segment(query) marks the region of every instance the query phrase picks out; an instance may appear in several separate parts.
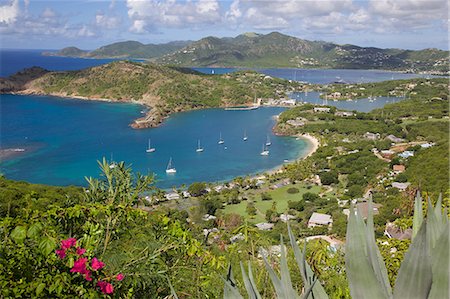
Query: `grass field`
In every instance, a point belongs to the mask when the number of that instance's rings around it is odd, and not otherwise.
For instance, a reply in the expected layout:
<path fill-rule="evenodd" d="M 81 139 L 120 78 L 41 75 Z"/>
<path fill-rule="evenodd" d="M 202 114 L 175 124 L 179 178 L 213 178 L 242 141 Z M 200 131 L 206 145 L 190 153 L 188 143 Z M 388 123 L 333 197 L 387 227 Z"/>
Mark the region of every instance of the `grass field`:
<path fill-rule="evenodd" d="M 295 185 L 289 185 L 273 190 L 269 190 L 266 192 L 272 196 L 272 200 L 262 201 L 260 195 L 261 191 L 248 193 L 246 197 L 255 202 L 255 206 L 259 213 L 251 219 L 251 216 L 247 214 L 246 209 L 248 201 L 242 201 L 241 203 L 233 205 L 227 205 L 224 210 L 225 213 L 236 213 L 255 223 L 261 222 L 265 222 L 265 214 L 267 210 L 271 208 L 273 203 L 276 202 L 277 206 L 277 211 L 282 214 L 288 210 L 288 201 L 295 201 L 302 200 L 303 193 L 310 192 L 318 194 L 321 190 L 321 187 L 317 186 L 312 186 L 308 188 L 306 184 L 297 184 Z M 292 187 L 298 188 L 299 193 L 291 194 L 287 193 L 287 190 Z M 327 197 L 334 197 L 334 193 L 327 193 Z"/>

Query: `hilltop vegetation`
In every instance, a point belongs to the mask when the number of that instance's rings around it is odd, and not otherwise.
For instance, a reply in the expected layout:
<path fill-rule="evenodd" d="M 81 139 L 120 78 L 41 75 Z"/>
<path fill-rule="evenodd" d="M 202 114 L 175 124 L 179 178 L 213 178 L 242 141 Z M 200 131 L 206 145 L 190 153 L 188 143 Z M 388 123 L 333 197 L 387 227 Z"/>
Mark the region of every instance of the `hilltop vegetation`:
<path fill-rule="evenodd" d="M 329 42 L 305 40 L 275 32 L 267 34 L 245 33 L 233 38 L 228 37 L 220 38 L 209 36 L 196 41 L 181 41 L 162 44 L 151 44 L 145 45 L 136 41 L 119 42 L 104 46 L 90 52 L 82 51 L 73 47 L 66 48 L 56 53 L 45 53 L 49 55 L 56 55 L 101 58 L 109 57 L 116 58 L 141 58 L 154 60 L 161 64 L 183 66 L 251 67 L 257 68 L 272 67 L 327 68 L 364 69 L 387 69 L 409 71 L 424 71 L 444 73 L 449 73 L 448 52 L 436 49 L 426 49 L 418 51 L 395 49 L 384 49 L 351 45 L 339 45 Z"/>
<path fill-rule="evenodd" d="M 289 86 L 294 86 L 298 83 L 290 83 L 286 80 L 271 78 L 265 78 L 266 76 L 252 71 L 240 72 L 223 75 L 206 75 L 186 69 L 126 61 L 121 61 L 77 71 L 51 72 L 36 68 L 32 70 L 35 75 L 31 76 L 25 71 L 18 75 L 0 81 L 0 90 L 4 92 L 20 92 L 30 94 L 46 94 L 69 97 L 81 97 L 89 99 L 105 99 L 113 101 L 133 102 L 142 104 L 151 108 L 150 113 L 143 120 L 136 123 L 136 127 L 142 127 L 158 125 L 162 119 L 171 113 L 193 109 L 252 104 L 256 97 L 278 98 L 286 95 L 283 91 Z"/>

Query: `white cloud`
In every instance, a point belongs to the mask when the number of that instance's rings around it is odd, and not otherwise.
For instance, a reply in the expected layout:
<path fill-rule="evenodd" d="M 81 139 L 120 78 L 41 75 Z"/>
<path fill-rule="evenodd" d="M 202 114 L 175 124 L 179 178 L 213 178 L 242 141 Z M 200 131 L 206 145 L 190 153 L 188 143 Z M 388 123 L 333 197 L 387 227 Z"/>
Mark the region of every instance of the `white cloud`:
<path fill-rule="evenodd" d="M 142 33 L 155 30 L 160 27 L 183 28 L 187 26 L 196 27 L 194 26 L 215 24 L 221 22 L 221 16 L 219 0 L 191 0 L 184 2 L 179 2 L 175 0 L 127 0 L 128 15 L 132 22 L 131 31 L 137 33 Z"/>
<path fill-rule="evenodd" d="M 56 17 L 56 13 L 50 8 L 46 8 L 42 13 L 41 16 L 44 18 L 52 18 Z"/>
<path fill-rule="evenodd" d="M 9 24 L 14 23 L 17 19 L 19 15 L 20 11 L 19 4 L 19 0 L 14 0 L 7 4 L 0 6 L 0 25 L 3 24 Z"/>
<path fill-rule="evenodd" d="M 118 28 L 121 23 L 121 19 L 115 16 L 109 16 L 103 13 L 99 12 L 98 12 L 95 17 L 95 23 L 98 27 L 106 29 L 114 29 Z"/>
<path fill-rule="evenodd" d="M 88 27 L 89 26 L 84 25 L 78 30 L 77 35 L 77 36 L 82 37 L 93 37 L 97 35 Z"/>

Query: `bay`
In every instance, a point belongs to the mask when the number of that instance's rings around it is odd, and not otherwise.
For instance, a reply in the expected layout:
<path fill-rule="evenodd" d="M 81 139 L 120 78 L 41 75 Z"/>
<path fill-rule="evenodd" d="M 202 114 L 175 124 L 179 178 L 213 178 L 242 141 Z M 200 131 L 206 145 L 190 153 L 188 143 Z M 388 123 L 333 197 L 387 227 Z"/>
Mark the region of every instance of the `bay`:
<path fill-rule="evenodd" d="M 281 137 L 273 135 L 271 130 L 275 122 L 274 116 L 282 112 L 285 108 L 264 108 L 248 111 L 226 111 L 222 109 L 207 109 L 175 114 L 168 118 L 160 128 L 137 130 L 132 129 L 127 125 L 139 115 L 142 107 L 138 105 L 88 101 L 47 97 L 11 95 L 2 95 L 0 102 L 2 108 L 0 125 L 2 129 L 1 140 L 1 148 L 25 148 L 25 152 L 11 159 L 2 161 L 0 171 L 11 179 L 55 185 L 85 185 L 84 176 L 98 177 L 99 171 L 96 161 L 104 157 L 108 160 L 123 161 L 132 165 L 133 170 L 143 173 L 156 173 L 157 187 L 168 188 L 198 181 L 214 182 L 228 180 L 234 177 L 254 174 L 277 167 L 283 163 L 285 159 L 292 160 L 306 153 L 309 145 L 303 140 L 297 140 L 291 137 Z M 260 152 L 269 134 L 272 143 L 269 156 L 261 156 Z M 165 170 L 171 156 L 178 173 L 174 175 L 166 175 Z M 156 149 L 155 153 L 146 153 L 148 138 Z M 196 153 L 198 139 L 201 143 L 205 152 Z M 218 145 L 218 141 L 220 132 L 225 141 L 225 145 Z M 247 134 L 249 141 L 243 141 L 244 130 Z"/>

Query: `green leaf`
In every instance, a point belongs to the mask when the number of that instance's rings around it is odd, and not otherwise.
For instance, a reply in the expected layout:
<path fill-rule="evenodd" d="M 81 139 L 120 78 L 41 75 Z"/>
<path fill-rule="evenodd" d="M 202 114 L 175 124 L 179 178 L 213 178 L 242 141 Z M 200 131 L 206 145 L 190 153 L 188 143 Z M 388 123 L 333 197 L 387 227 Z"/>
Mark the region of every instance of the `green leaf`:
<path fill-rule="evenodd" d="M 440 218 L 440 221 L 436 215 L 435 210 L 436 209 L 433 209 L 430 199 L 428 199 L 428 213 L 426 221 L 427 236 L 429 243 L 430 254 L 433 254 L 433 250 L 435 247 L 436 242 L 439 237 L 445 226 L 444 222 L 442 221 L 442 217 L 438 217 Z M 440 211 L 441 207 L 437 207 L 435 208 L 439 209 L 439 214 L 441 213 Z"/>
<path fill-rule="evenodd" d="M 261 299 L 261 296 L 254 281 L 252 273 L 252 270 L 250 262 L 248 262 L 248 266 L 249 276 L 247 276 L 247 274 L 241 261 L 240 265 L 243 278 L 247 293 L 251 299 Z"/>
<path fill-rule="evenodd" d="M 427 298 L 431 288 L 432 280 L 432 268 L 429 247 L 429 243 L 427 239 L 427 223 L 423 222 L 421 227 L 406 253 L 397 277 L 394 290 L 394 298 L 402 299 L 405 298 Z"/>
<path fill-rule="evenodd" d="M 415 198 L 414 209 L 413 224 L 413 228 L 412 239 L 414 239 L 418 231 L 422 224 L 423 220 L 422 200 L 422 198 L 419 191 L 418 190 Z"/>
<path fill-rule="evenodd" d="M 373 217 L 373 210 L 372 199 L 370 197 L 368 207 L 368 213 L 366 231 L 366 239 L 369 258 L 373 269 L 379 283 L 383 287 L 383 291 L 386 298 L 392 297 L 392 291 L 388 277 L 387 271 L 386 267 L 375 240 L 374 228 Z"/>
<path fill-rule="evenodd" d="M 35 238 L 39 236 L 43 228 L 41 223 L 37 222 L 33 224 L 28 228 L 27 235 L 30 238 Z"/>
<path fill-rule="evenodd" d="M 42 292 L 46 286 L 46 284 L 41 282 L 37 287 L 36 290 L 36 296 L 39 296 Z"/>
<path fill-rule="evenodd" d="M 450 236 L 450 226 L 447 224 L 445 228 L 442 232 L 440 238 L 438 239 L 436 247 L 432 256 L 432 270 L 433 280 L 430 293 L 428 298 L 433 299 L 450 298 L 450 278 L 449 274 L 450 256 L 449 252 L 450 252 L 449 240 Z"/>
<path fill-rule="evenodd" d="M 54 251 L 56 247 L 56 243 L 53 240 L 53 239 L 46 237 L 45 237 L 41 239 L 38 245 L 38 247 L 42 254 L 46 256 L 53 252 Z"/>
<path fill-rule="evenodd" d="M 236 286 L 235 280 L 234 279 L 231 264 L 228 269 L 227 278 L 226 280 L 222 278 L 223 279 L 225 283 L 224 288 L 224 299 L 243 299 L 242 295 L 239 292 Z"/>
<path fill-rule="evenodd" d="M 306 298 L 311 299 L 327 299 L 328 297 L 322 285 L 318 282 L 313 282 L 317 280 L 314 274 L 310 267 L 305 260 L 305 250 L 301 251 L 297 243 L 288 222 L 288 232 L 290 240 L 290 243 L 293 249 L 295 258 L 298 266 L 300 270 L 301 275 L 305 289 L 309 289 L 312 284 L 314 285 L 310 292 Z M 306 247 L 306 241 L 305 244 Z"/>
<path fill-rule="evenodd" d="M 27 232 L 27 230 L 25 226 L 18 226 L 14 228 L 15 229 L 11 232 L 10 237 L 17 243 L 23 243 L 24 239 L 25 240 Z"/>
<path fill-rule="evenodd" d="M 360 299 L 369 298 L 379 299 L 380 298 L 387 298 L 376 276 L 368 255 L 365 235 L 366 231 L 365 225 L 359 213 L 355 216 L 354 208 L 351 204 L 347 230 L 346 249 L 345 260 L 347 276 L 349 283 L 350 292 L 352 297 Z"/>

